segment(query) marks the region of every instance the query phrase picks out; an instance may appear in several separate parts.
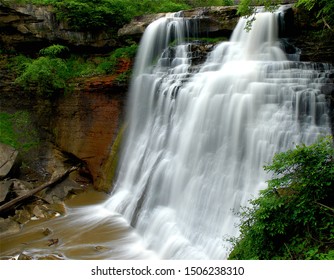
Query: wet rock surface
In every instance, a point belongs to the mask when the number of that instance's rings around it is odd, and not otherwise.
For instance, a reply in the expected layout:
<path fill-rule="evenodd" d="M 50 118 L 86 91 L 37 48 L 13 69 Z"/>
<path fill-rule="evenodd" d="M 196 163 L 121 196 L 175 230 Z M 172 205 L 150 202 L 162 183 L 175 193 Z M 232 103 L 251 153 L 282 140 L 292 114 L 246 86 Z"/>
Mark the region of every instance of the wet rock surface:
<path fill-rule="evenodd" d="M 72 173 L 64 180 L 56 184 L 42 190 L 24 200 L 7 208 L 4 207 L 17 198 L 22 198 L 44 183 L 50 181 L 53 177 L 58 176 L 63 173 L 70 166 L 68 157 L 57 149 L 52 149 L 47 159 L 43 163 L 43 168 L 48 175 L 44 177 L 38 177 L 37 181 L 30 182 L 24 181 L 27 177 L 22 169 L 18 177 L 12 176 L 0 181 L 1 194 L 0 209 L 0 237 L 3 238 L 19 233 L 23 227 L 32 221 L 41 220 L 49 220 L 66 214 L 66 208 L 63 202 L 85 191 L 91 184 L 90 179 L 81 175 L 81 169 Z M 52 233 L 49 229 L 44 229 L 43 233 L 46 237 Z M 19 259 L 26 259 L 25 255 L 21 253 Z M 43 256 L 48 259 L 53 259 L 53 257 Z M 74 162 L 72 158 L 71 164 Z"/>
<path fill-rule="evenodd" d="M 20 164 L 20 160 L 18 156 L 18 151 L 12 147 L 4 144 L 0 143 L 0 180 L 5 178 L 16 173 L 18 169 Z"/>

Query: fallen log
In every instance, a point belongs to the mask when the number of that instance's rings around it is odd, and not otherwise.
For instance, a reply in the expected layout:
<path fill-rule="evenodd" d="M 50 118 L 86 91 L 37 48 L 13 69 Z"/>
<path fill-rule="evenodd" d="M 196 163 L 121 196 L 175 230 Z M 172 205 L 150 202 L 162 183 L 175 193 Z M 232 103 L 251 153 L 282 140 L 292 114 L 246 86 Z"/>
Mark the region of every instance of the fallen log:
<path fill-rule="evenodd" d="M 68 169 L 63 173 L 54 177 L 48 182 L 34 189 L 29 192 L 10 201 L 0 206 L 0 213 L 5 212 L 12 208 L 15 205 L 31 197 L 42 190 L 46 188 L 51 187 L 61 182 L 72 172 L 78 169 L 78 167 L 72 167 Z"/>

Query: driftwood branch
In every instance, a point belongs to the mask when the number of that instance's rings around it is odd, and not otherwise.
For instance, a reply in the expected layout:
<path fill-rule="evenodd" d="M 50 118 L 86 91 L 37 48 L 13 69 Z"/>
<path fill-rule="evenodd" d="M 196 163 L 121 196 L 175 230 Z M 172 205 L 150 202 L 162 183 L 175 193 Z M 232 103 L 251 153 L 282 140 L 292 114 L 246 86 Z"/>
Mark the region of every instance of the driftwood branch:
<path fill-rule="evenodd" d="M 31 197 L 42 190 L 46 188 L 51 187 L 61 182 L 72 172 L 78 169 L 77 167 L 71 167 L 63 173 L 50 180 L 50 181 L 34 189 L 29 192 L 10 201 L 0 206 L 0 213 L 5 212 L 12 208 L 15 205 Z"/>

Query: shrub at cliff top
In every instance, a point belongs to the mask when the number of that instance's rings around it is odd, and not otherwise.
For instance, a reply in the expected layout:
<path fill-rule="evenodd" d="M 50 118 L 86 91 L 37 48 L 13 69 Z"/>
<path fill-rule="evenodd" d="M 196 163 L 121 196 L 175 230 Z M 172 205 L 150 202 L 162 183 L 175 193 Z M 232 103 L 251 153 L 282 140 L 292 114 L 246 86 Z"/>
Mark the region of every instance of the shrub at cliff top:
<path fill-rule="evenodd" d="M 241 215 L 242 220 L 240 228 L 241 233 L 240 237 L 234 240 L 234 247 L 229 257 L 231 259 L 334 259 L 334 150 L 332 137 L 326 137 L 309 146 L 301 145 L 292 150 L 275 155 L 272 164 L 265 166 L 265 170 L 273 173 L 273 178 L 268 181 L 268 188 L 261 192 L 260 197 L 251 201 L 251 207 L 245 208 Z"/>
<path fill-rule="evenodd" d="M 69 91 L 71 88 L 71 79 L 81 77 L 85 77 L 104 74 L 112 74 L 119 75 L 120 82 L 126 82 L 130 79 L 131 72 L 130 68 L 123 71 L 119 68 L 121 62 L 128 62 L 130 65 L 136 53 L 137 49 L 136 43 L 129 46 L 121 48 L 119 48 L 112 52 L 106 57 L 96 57 L 90 60 L 83 57 L 79 57 L 74 55 L 69 56 L 68 48 L 60 45 L 53 45 L 41 50 L 38 58 L 32 59 L 21 55 L 12 58 L 11 69 L 15 71 L 18 76 L 15 82 L 26 90 L 47 97 L 49 97 L 55 94 Z"/>
<path fill-rule="evenodd" d="M 62 91 L 66 89 L 66 82 L 70 74 L 68 68 L 65 63 L 62 59 L 58 58 L 45 57 L 43 56 L 25 63 L 24 63 L 23 67 L 23 71 L 20 76 L 16 79 L 16 83 L 22 87 L 27 90 L 35 90 L 38 94 L 43 95 L 50 95 L 56 91 Z"/>

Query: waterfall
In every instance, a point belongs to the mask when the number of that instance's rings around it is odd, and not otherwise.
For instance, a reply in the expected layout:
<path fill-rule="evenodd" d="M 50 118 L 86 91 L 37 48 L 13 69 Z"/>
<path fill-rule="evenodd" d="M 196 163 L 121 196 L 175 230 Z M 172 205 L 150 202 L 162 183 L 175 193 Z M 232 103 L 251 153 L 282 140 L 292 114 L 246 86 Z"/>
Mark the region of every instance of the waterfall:
<path fill-rule="evenodd" d="M 194 37 L 191 21 L 180 17 L 164 17 L 149 25 L 143 36 L 138 53 L 129 97 L 128 114 L 128 127 L 118 174 L 111 197 L 104 205 L 107 209 L 120 214 L 133 226 L 147 248 L 163 259 L 225 259 L 228 255 L 230 245 L 225 239 L 238 234 L 237 224 L 239 220 L 237 213 L 261 189 L 265 188 L 269 175 L 263 171 L 263 165 L 269 163 L 275 153 L 286 150 L 301 142 L 308 144 L 314 142 L 319 135 L 331 133 L 325 97 L 321 92 L 322 83 L 326 80 L 326 65 L 318 65 L 319 70 L 312 64 L 288 60 L 278 40 L 278 13 L 258 13 L 250 32 L 245 31 L 246 19 L 240 20 L 229 42 L 223 42 L 216 46 L 201 67 L 192 65 L 191 44 L 188 37 Z"/>

